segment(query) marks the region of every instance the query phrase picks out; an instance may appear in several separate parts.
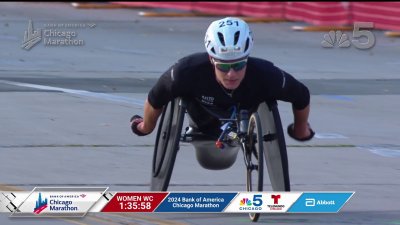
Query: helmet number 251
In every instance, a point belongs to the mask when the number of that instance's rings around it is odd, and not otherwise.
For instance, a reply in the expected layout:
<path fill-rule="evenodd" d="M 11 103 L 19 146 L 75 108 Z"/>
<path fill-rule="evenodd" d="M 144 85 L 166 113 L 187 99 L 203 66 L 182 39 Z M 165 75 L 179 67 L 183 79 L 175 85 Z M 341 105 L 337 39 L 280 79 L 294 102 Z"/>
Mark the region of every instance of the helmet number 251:
<path fill-rule="evenodd" d="M 235 20 L 236 21 L 229 20 L 225 20 L 227 21 L 220 21 L 219 24 L 219 28 L 224 27 L 224 26 L 229 25 L 229 26 L 234 24 L 235 22 L 236 26 L 239 26 L 239 22 Z"/>

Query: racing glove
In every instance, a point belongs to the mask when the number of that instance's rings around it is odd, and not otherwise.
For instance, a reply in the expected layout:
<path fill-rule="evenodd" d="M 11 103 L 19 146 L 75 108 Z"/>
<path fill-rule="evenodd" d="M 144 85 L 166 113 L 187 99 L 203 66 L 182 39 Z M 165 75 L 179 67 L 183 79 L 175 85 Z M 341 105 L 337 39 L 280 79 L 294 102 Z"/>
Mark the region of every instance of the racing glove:
<path fill-rule="evenodd" d="M 289 136 L 298 141 L 302 141 L 302 142 L 310 140 L 314 137 L 315 133 L 311 128 L 309 128 L 310 132 L 310 135 L 308 137 L 300 138 L 295 137 L 294 132 L 294 125 L 293 123 L 291 124 L 287 127 L 287 131 L 289 135 Z"/>
<path fill-rule="evenodd" d="M 137 126 L 143 121 L 143 118 L 142 117 L 138 115 L 135 115 L 131 117 L 130 122 L 132 122 L 131 127 L 132 132 L 137 135 L 140 136 L 144 136 L 149 134 L 142 133 L 142 132 L 138 130 Z"/>

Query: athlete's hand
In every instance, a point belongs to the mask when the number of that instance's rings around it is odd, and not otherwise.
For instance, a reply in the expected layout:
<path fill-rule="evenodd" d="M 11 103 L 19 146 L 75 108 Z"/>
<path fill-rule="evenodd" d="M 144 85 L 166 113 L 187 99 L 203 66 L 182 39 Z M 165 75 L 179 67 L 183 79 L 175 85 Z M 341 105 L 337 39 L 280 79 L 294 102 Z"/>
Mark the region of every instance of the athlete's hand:
<path fill-rule="evenodd" d="M 303 127 L 302 126 L 298 127 L 300 126 L 295 127 L 293 123 L 288 126 L 287 131 L 289 135 L 289 136 L 298 141 L 306 141 L 310 140 L 314 137 L 315 133 L 311 128 L 309 124 L 307 122 L 307 125 Z"/>
<path fill-rule="evenodd" d="M 143 123 L 143 119 L 142 117 L 138 115 L 134 115 L 130 120 L 131 124 L 131 128 L 132 132 L 139 136 L 144 136 L 150 134 L 148 133 L 143 133 L 140 129 L 139 124 Z"/>

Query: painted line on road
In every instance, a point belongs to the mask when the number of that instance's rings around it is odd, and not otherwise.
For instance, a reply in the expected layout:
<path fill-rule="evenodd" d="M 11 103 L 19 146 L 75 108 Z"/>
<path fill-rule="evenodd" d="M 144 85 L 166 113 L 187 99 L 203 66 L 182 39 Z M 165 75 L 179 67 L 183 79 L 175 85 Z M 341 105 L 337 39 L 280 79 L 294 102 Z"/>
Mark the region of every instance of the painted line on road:
<path fill-rule="evenodd" d="M 358 148 L 363 150 L 367 150 L 374 154 L 385 157 L 392 158 L 400 157 L 400 146 L 398 145 L 380 144 L 382 145 L 365 145 L 357 146 Z"/>
<path fill-rule="evenodd" d="M 354 99 L 350 97 L 339 95 L 320 95 L 323 97 L 336 100 L 346 101 L 350 102 L 354 101 Z"/>
<path fill-rule="evenodd" d="M 65 93 L 78 95 L 82 96 L 91 97 L 117 102 L 123 103 L 132 104 L 143 107 L 144 105 L 144 101 L 139 99 L 131 98 L 123 96 L 114 95 L 103 93 L 92 92 L 84 90 L 69 89 L 65 88 L 56 87 L 41 85 L 27 83 L 17 82 L 5 80 L 0 80 L 0 83 L 5 84 L 23 87 L 25 87 L 43 90 L 52 91 L 56 91 Z"/>
<path fill-rule="evenodd" d="M 349 138 L 345 136 L 337 133 L 316 133 L 314 137 L 318 139 L 347 139 Z"/>

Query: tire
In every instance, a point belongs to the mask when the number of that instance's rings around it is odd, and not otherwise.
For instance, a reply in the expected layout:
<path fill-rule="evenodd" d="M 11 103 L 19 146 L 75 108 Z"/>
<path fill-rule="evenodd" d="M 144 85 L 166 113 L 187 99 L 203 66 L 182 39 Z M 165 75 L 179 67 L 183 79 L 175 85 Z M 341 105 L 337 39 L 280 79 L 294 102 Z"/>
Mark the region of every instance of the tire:
<path fill-rule="evenodd" d="M 273 192 L 274 191 L 290 191 L 290 185 L 289 172 L 287 152 L 285 140 L 279 112 L 276 100 L 271 102 L 265 103 L 260 104 L 257 111 L 263 124 L 262 125 L 263 129 L 264 141 L 263 143 L 265 160 Z"/>
<path fill-rule="evenodd" d="M 247 168 L 247 182 L 246 186 L 248 192 L 254 191 L 261 192 L 263 191 L 263 186 L 264 164 L 264 155 L 263 136 L 261 122 L 260 118 L 257 112 L 254 112 L 251 116 L 249 120 L 248 130 L 248 134 L 249 140 L 246 151 L 250 150 L 251 153 L 248 159 L 252 162 L 250 163 L 256 167 L 254 168 Z M 260 213 L 249 213 L 249 216 L 252 221 L 255 222 L 259 219 Z M 256 183 L 253 181 L 257 181 Z"/>
<path fill-rule="evenodd" d="M 168 103 L 165 107 L 164 107 L 158 127 L 154 151 L 153 156 L 152 169 L 151 186 L 150 191 L 167 191 L 172 173 L 178 149 L 185 112 L 184 102 L 180 97 Z"/>

